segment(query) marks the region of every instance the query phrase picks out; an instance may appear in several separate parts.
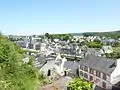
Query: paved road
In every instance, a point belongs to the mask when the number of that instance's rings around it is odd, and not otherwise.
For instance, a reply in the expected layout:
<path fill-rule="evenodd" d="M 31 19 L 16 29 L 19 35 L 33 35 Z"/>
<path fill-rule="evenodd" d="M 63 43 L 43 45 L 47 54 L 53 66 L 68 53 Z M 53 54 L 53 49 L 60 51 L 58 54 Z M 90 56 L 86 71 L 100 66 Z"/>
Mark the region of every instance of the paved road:
<path fill-rule="evenodd" d="M 53 83 L 45 86 L 41 89 L 38 90 L 67 90 L 67 87 L 66 87 L 72 79 L 72 78 L 67 76 L 65 77 L 61 77 L 60 79 Z"/>

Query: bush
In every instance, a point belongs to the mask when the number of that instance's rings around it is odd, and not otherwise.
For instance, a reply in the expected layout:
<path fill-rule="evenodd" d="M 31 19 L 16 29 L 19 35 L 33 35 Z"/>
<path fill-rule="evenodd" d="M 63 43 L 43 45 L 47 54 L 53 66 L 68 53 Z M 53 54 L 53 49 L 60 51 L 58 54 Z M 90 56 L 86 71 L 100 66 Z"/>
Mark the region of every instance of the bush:
<path fill-rule="evenodd" d="M 70 82 L 68 88 L 69 86 L 70 90 L 92 90 L 92 83 L 90 83 L 86 81 L 82 78 L 74 78 L 72 82 Z"/>
<path fill-rule="evenodd" d="M 113 47 L 120 47 L 120 42 L 115 42 L 113 45 Z"/>
<path fill-rule="evenodd" d="M 96 42 L 89 42 L 88 45 L 89 48 L 101 48 L 102 46 L 102 45 Z"/>

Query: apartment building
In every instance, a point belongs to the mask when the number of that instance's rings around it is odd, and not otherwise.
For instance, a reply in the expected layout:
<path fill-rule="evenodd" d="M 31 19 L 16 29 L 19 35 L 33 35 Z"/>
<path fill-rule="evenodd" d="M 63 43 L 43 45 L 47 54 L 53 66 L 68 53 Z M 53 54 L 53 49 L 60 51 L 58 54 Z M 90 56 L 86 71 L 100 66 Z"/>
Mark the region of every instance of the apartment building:
<path fill-rule="evenodd" d="M 79 76 L 84 78 L 86 80 L 91 82 L 95 85 L 100 87 L 106 90 L 113 90 L 113 86 L 120 81 L 120 60 L 113 60 L 101 57 L 90 55 L 89 55 L 79 62 Z"/>

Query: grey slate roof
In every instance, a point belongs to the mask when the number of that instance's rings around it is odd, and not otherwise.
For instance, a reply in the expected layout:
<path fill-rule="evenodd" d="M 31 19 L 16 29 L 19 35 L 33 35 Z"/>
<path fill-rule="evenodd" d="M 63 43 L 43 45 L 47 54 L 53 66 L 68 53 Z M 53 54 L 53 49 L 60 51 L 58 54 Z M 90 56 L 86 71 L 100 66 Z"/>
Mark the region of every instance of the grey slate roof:
<path fill-rule="evenodd" d="M 59 66 L 61 65 L 62 61 L 63 60 L 58 60 L 54 62 L 56 63 L 55 64 Z"/>
<path fill-rule="evenodd" d="M 34 60 L 34 64 L 36 68 L 37 67 L 39 69 L 43 67 L 44 65 L 50 61 L 54 61 L 56 59 L 53 57 L 48 56 L 50 57 L 44 57 L 43 55 L 39 55 L 35 58 L 39 58 L 36 60 Z"/>
<path fill-rule="evenodd" d="M 73 74 L 76 74 L 76 71 L 78 68 L 79 63 L 77 62 L 70 61 L 66 61 L 64 65 L 64 67 L 70 69 Z"/>
<path fill-rule="evenodd" d="M 79 63 L 80 65 L 84 65 L 90 67 L 94 69 L 96 69 L 106 74 L 110 75 L 113 71 L 115 68 L 117 64 L 117 62 L 118 61 L 109 59 L 102 57 L 95 56 L 91 55 L 88 55 L 86 58 L 82 59 Z"/>
<path fill-rule="evenodd" d="M 95 90 L 106 90 L 96 85 L 94 89 Z"/>

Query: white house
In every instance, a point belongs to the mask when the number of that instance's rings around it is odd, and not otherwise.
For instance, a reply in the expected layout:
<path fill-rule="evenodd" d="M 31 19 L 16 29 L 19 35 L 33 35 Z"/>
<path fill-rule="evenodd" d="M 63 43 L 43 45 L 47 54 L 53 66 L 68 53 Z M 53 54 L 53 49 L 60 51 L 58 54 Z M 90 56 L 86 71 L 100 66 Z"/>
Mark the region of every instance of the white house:
<path fill-rule="evenodd" d="M 102 49 L 104 52 L 105 53 L 113 53 L 113 50 L 111 46 L 103 46 Z"/>
<path fill-rule="evenodd" d="M 59 39 L 54 39 L 55 42 L 59 42 Z"/>

